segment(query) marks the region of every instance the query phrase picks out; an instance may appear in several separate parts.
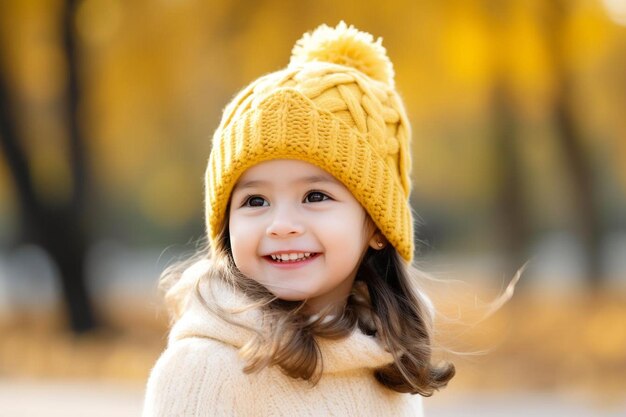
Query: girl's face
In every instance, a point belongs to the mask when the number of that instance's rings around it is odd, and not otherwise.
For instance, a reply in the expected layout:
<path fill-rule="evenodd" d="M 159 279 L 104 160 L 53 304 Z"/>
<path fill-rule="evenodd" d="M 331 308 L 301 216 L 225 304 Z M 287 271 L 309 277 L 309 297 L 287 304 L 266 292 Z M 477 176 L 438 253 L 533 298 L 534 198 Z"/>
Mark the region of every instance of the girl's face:
<path fill-rule="evenodd" d="M 273 160 L 257 164 L 243 173 L 235 187 L 231 196 L 229 216 L 229 230 L 232 253 L 236 265 L 243 274 L 259 283 L 280 299 L 295 301 L 304 299 L 309 310 L 317 311 L 330 304 L 343 303 L 350 292 L 359 265 L 368 246 L 375 244 L 373 223 L 363 208 L 346 187 L 331 175 L 317 166 L 298 160 Z"/>

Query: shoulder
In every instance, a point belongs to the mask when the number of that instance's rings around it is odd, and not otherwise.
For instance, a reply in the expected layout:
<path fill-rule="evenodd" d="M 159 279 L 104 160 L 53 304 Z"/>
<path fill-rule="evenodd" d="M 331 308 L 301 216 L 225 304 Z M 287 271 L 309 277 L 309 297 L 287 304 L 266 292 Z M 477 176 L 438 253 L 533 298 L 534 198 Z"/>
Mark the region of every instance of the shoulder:
<path fill-rule="evenodd" d="M 235 348 L 212 339 L 198 337 L 181 339 L 171 344 L 163 353 L 152 370 L 147 384 L 143 417 L 162 416 L 225 416 L 245 414 L 254 402 L 250 395 L 248 375 L 243 372 L 243 364 L 239 357 Z"/>

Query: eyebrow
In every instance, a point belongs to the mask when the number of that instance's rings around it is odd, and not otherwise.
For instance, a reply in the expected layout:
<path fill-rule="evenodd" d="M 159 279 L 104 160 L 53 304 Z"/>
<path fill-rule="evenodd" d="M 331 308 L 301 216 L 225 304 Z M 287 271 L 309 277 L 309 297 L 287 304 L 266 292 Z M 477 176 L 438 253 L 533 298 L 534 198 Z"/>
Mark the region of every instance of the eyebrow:
<path fill-rule="evenodd" d="M 292 184 L 303 184 L 324 183 L 328 183 L 335 184 L 339 182 L 333 178 L 329 176 L 318 175 L 314 175 L 295 179 L 297 180 L 292 181 Z M 270 184 L 270 181 L 256 180 L 248 180 L 236 184 L 233 190 L 237 190 L 262 186 Z"/>

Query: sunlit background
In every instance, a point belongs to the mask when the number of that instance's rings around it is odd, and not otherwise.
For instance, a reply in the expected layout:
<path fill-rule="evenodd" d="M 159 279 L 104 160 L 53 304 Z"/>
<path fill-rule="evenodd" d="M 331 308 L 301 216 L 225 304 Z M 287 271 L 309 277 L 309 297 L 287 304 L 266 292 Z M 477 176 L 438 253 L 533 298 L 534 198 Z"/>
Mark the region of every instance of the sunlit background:
<path fill-rule="evenodd" d="M 424 402 L 429 416 L 617 416 L 626 413 L 626 0 L 463 0 L 317 1 L 83 0 L 9 0 L 0 2 L 0 416 L 138 415 L 148 372 L 165 344 L 168 321 L 156 285 L 160 272 L 175 260 L 190 254 L 204 234 L 202 181 L 212 135 L 224 106 L 238 90 L 262 74 L 286 67 L 294 41 L 323 22 L 334 26 L 341 20 L 382 38 L 395 67 L 397 88 L 405 101 L 413 127 L 413 205 L 420 218 L 417 262 L 440 281 L 428 286 L 440 310 L 437 357 L 456 362 L 458 374 L 449 387 Z M 482 319 L 487 308 L 525 262 L 529 262 L 512 300 L 490 318 Z"/>

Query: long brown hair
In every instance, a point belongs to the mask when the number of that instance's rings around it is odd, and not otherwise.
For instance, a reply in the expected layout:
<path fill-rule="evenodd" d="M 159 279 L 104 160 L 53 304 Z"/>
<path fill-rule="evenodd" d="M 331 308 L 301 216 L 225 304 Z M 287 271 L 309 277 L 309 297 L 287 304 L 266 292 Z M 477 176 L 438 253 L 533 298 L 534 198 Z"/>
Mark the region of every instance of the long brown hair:
<path fill-rule="evenodd" d="M 374 377 L 383 385 L 395 391 L 430 396 L 436 390 L 445 386 L 456 372 L 452 363 L 432 364 L 432 314 L 428 301 L 417 289 L 418 282 L 425 276 L 418 269 L 406 263 L 391 244 L 380 250 L 368 248 L 359 267 L 353 288 L 344 308 L 339 312 L 328 309 L 314 316 L 305 315 L 302 308 L 304 303 L 280 300 L 258 283 L 242 274 L 235 265 L 230 248 L 228 229 L 225 225 L 219 236 L 217 247 L 209 248 L 206 244 L 190 259 L 173 265 L 163 272 L 160 281 L 173 321 L 181 315 L 186 297 L 191 296 L 197 297 L 207 309 L 229 323 L 249 329 L 253 336 L 239 351 L 245 362 L 244 372 L 255 372 L 269 366 L 278 366 L 287 375 L 317 383 L 323 372 L 322 356 L 316 338 L 339 339 L 347 336 L 358 326 L 362 332 L 379 337 L 394 358 L 393 363 L 375 370 Z M 252 301 L 252 306 L 262 309 L 264 320 L 261 328 L 252 328 L 234 319 L 231 311 L 222 308 L 209 291 L 209 300 L 200 291 L 200 283 L 219 281 L 234 287 Z M 193 292 L 174 286 L 186 268 L 201 259 L 211 258 L 211 269 L 195 283 Z"/>

